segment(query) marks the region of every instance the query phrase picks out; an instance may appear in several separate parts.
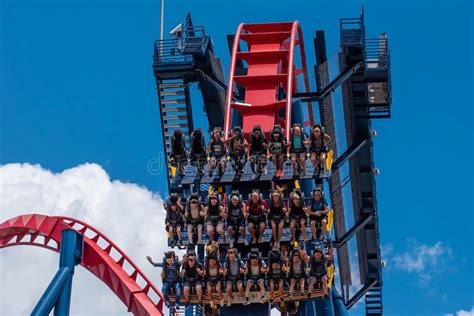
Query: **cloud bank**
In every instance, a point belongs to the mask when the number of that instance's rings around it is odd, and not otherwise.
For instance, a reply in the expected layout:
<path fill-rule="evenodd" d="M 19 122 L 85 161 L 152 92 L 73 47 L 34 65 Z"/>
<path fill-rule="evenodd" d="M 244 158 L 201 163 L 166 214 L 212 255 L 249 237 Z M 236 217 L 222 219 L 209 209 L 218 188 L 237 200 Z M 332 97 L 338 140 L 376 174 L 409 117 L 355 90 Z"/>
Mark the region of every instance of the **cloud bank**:
<path fill-rule="evenodd" d="M 120 247 L 152 281 L 156 286 L 161 287 L 160 272 L 146 262 L 145 256 L 149 254 L 156 259 L 160 259 L 165 250 L 166 240 L 163 204 L 162 199 L 145 188 L 135 184 L 112 181 L 102 167 L 96 164 L 85 164 L 57 173 L 52 173 L 38 165 L 24 164 L 9 164 L 0 167 L 0 222 L 22 214 L 35 213 L 70 216 L 84 221 L 100 230 Z M 23 246 L 7 248 L 0 251 L 0 315 L 28 315 L 32 310 L 57 270 L 59 255 L 42 248 Z M 129 315 L 125 307 L 107 286 L 83 268 L 77 267 L 74 277 L 71 310 L 71 315 Z"/>

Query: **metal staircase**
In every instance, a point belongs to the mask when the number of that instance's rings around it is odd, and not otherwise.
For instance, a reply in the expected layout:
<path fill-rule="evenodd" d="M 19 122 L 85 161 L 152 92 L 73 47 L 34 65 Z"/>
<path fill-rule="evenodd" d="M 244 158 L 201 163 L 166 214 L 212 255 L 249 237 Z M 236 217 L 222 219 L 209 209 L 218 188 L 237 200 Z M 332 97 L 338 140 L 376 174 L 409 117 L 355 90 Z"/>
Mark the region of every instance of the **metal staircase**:
<path fill-rule="evenodd" d="M 377 284 L 372 287 L 367 293 L 365 296 L 366 310 L 366 315 L 382 315 L 382 301 L 381 288 L 378 282 Z"/>
<path fill-rule="evenodd" d="M 171 144 L 173 132 L 176 130 L 181 130 L 184 134 L 187 147 L 189 147 L 189 133 L 193 128 L 192 113 L 189 108 L 187 100 L 189 99 L 189 89 L 188 84 L 184 83 L 183 80 L 163 80 L 158 82 L 158 90 L 160 107 L 162 122 L 165 144 L 165 149 L 167 157 L 169 157 L 171 150 Z"/>

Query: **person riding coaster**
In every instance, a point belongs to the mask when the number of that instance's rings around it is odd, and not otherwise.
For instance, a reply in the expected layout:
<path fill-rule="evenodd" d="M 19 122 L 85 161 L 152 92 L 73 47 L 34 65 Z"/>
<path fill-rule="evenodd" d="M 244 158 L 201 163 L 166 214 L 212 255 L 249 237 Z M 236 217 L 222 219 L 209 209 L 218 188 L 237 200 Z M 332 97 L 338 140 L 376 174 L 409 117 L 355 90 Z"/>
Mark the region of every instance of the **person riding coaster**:
<path fill-rule="evenodd" d="M 299 284 L 300 290 L 303 296 L 307 295 L 305 291 L 306 273 L 306 264 L 309 259 L 306 253 L 303 249 L 294 249 L 291 255 L 290 262 L 291 260 L 289 276 L 290 282 L 288 295 L 292 300 L 296 284 Z"/>
<path fill-rule="evenodd" d="M 284 264 L 280 252 L 277 250 L 272 250 L 269 255 L 267 268 L 268 272 L 269 283 L 270 291 L 270 302 L 273 302 L 273 300 L 281 295 L 284 288 L 285 279 Z M 275 290 L 278 290 L 277 294 L 275 294 Z"/>
<path fill-rule="evenodd" d="M 188 199 L 188 202 L 186 206 L 186 211 L 185 216 L 187 225 L 187 229 L 189 244 L 194 245 L 193 230 L 197 230 L 197 238 L 198 238 L 197 242 L 198 244 L 202 243 L 202 232 L 204 221 L 204 213 L 202 209 L 202 206 L 200 202 L 200 196 L 196 193 L 192 193 Z"/>
<path fill-rule="evenodd" d="M 235 173 L 241 174 L 243 170 L 244 166 L 245 152 L 248 145 L 247 141 L 244 137 L 244 133 L 241 127 L 237 126 L 232 129 L 232 135 L 224 142 L 227 144 L 230 157 L 232 162 L 234 166 Z"/>
<path fill-rule="evenodd" d="M 287 147 L 287 141 L 285 136 L 283 130 L 279 124 L 276 124 L 270 132 L 270 140 L 268 148 L 270 152 L 272 161 L 276 167 L 277 171 L 283 170 L 283 163 L 285 158 Z"/>
<path fill-rule="evenodd" d="M 255 125 L 250 135 L 249 154 L 249 158 L 251 165 L 253 173 L 263 173 L 266 163 L 267 155 L 267 141 L 263 132 L 260 125 Z"/>
<path fill-rule="evenodd" d="M 224 173 L 225 167 L 225 152 L 225 144 L 224 140 L 222 136 L 222 131 L 220 127 L 215 127 L 211 133 L 211 137 L 208 144 L 208 149 L 210 161 L 210 176 L 212 176 L 212 173 L 218 163 L 218 172 L 220 177 Z"/>
<path fill-rule="evenodd" d="M 183 290 L 186 303 L 185 304 L 186 310 L 189 306 L 190 302 L 189 296 L 192 289 L 194 289 L 196 293 L 198 300 L 199 305 L 203 308 L 202 293 L 202 285 L 199 279 L 204 276 L 204 272 L 201 265 L 194 254 L 188 254 L 182 266 L 181 274 L 183 281 Z"/>
<path fill-rule="evenodd" d="M 227 216 L 224 208 L 221 204 L 219 195 L 214 192 L 208 195 L 207 206 L 203 210 L 203 215 L 206 219 L 206 233 L 208 236 L 210 242 L 218 239 L 219 235 L 224 237 L 224 242 L 226 242 L 225 238 L 224 227 L 225 220 Z"/>
<path fill-rule="evenodd" d="M 326 238 L 327 230 L 327 218 L 329 211 L 328 206 L 326 202 L 321 188 L 317 187 L 313 191 L 310 205 L 306 209 L 307 214 L 309 215 L 312 238 L 312 240 L 317 239 L 317 231 L 321 229 L 321 234 L 319 240 L 323 240 Z"/>
<path fill-rule="evenodd" d="M 304 197 L 302 192 L 298 191 L 294 191 L 290 194 L 289 209 L 290 227 L 292 242 L 297 241 L 296 235 L 297 227 L 298 225 L 303 236 L 303 240 L 306 242 L 307 238 L 306 233 L 306 218 L 304 201 Z"/>
<path fill-rule="evenodd" d="M 172 135 L 171 140 L 171 150 L 169 159 L 171 165 L 179 169 L 180 174 L 184 174 L 184 168 L 187 163 L 187 155 L 188 155 L 185 143 L 183 132 L 180 130 L 175 130 Z"/>
<path fill-rule="evenodd" d="M 176 243 L 175 242 L 175 237 L 177 236 L 179 246 L 182 245 L 182 229 L 184 225 L 185 220 L 183 212 L 184 210 L 180 197 L 175 193 L 171 193 L 165 204 L 166 214 L 165 222 L 167 227 L 167 230 L 169 234 L 169 238 L 172 244 Z"/>
<path fill-rule="evenodd" d="M 246 266 L 247 282 L 245 292 L 245 298 L 244 305 L 250 304 L 249 295 L 252 288 L 255 284 L 257 285 L 259 290 L 260 296 L 260 303 L 264 303 L 265 299 L 265 292 L 264 273 L 266 273 L 266 266 L 265 262 L 261 258 L 261 254 L 255 249 L 250 251 L 247 260 Z"/>
<path fill-rule="evenodd" d="M 328 147 L 327 144 L 331 141 L 331 137 L 324 132 L 324 128 L 321 125 L 317 124 L 313 126 L 312 131 L 310 138 L 310 158 L 313 166 L 318 168 L 318 173 L 321 173 L 326 167 L 326 159 L 328 151 Z"/>
<path fill-rule="evenodd" d="M 245 207 L 239 194 L 238 191 L 233 191 L 229 197 L 229 201 L 227 207 L 227 226 L 228 234 L 230 237 L 230 248 L 234 248 L 234 243 L 237 243 L 240 234 L 244 241 L 247 246 L 248 242 L 245 235 L 245 219 L 244 217 Z"/>
<path fill-rule="evenodd" d="M 195 165 L 199 173 L 202 174 L 204 166 L 206 163 L 206 158 L 207 154 L 205 145 L 204 136 L 201 129 L 197 128 L 191 133 L 190 142 L 190 155 L 191 163 Z"/>
<path fill-rule="evenodd" d="M 170 304 L 169 293 L 170 289 L 174 289 L 175 299 L 175 309 L 179 311 L 179 304 L 181 296 L 181 287 L 180 268 L 181 264 L 173 251 L 169 251 L 165 253 L 163 260 L 161 277 L 162 275 L 162 291 L 166 307 L 170 308 Z M 154 267 L 158 267 L 160 265 L 154 262 L 150 256 L 145 257 Z"/>
<path fill-rule="evenodd" d="M 207 294 L 209 298 L 211 308 L 215 307 L 214 301 L 212 295 L 214 290 L 218 295 L 219 303 L 221 307 L 224 305 L 224 302 L 222 294 L 221 283 L 221 275 L 223 275 L 224 271 L 219 259 L 214 253 L 206 257 L 206 262 L 204 270 L 205 272 L 205 278 L 206 282 Z"/>
<path fill-rule="evenodd" d="M 324 297 L 327 298 L 328 296 L 328 280 L 326 263 L 326 259 L 321 248 L 314 248 L 310 261 L 310 282 L 308 292 L 308 297 L 310 296 L 312 291 L 313 291 L 316 284 L 320 284 L 323 292 Z"/>
<path fill-rule="evenodd" d="M 274 242 L 274 248 L 278 249 L 280 246 L 280 242 L 282 235 L 283 228 L 285 223 L 284 218 L 287 213 L 287 209 L 284 201 L 283 194 L 280 190 L 276 189 L 271 193 L 270 198 L 270 203 L 268 217 L 271 229 L 272 229 L 272 234 Z"/>
<path fill-rule="evenodd" d="M 251 235 L 252 240 L 251 243 L 254 244 L 257 242 L 262 244 L 262 239 L 266 226 L 266 221 L 267 205 L 265 200 L 263 200 L 259 191 L 255 189 L 249 196 L 244 215 L 247 219 L 248 225 L 248 229 Z M 258 242 L 257 239 L 257 230 L 258 232 Z"/>
<path fill-rule="evenodd" d="M 237 249 L 233 248 L 228 248 L 227 254 L 224 266 L 224 274 L 226 278 L 226 298 L 228 307 L 232 305 L 232 294 L 233 290 L 237 290 L 241 298 L 246 294 L 244 292 L 243 280 L 243 276 L 246 270 L 245 264 L 243 262 L 238 256 Z"/>
<path fill-rule="evenodd" d="M 290 145 L 289 143 L 291 158 L 291 162 L 293 170 L 295 175 L 299 174 L 304 175 L 305 171 L 306 148 L 309 144 L 307 136 L 303 132 L 302 128 L 300 124 L 294 124 L 291 130 L 290 135 Z"/>

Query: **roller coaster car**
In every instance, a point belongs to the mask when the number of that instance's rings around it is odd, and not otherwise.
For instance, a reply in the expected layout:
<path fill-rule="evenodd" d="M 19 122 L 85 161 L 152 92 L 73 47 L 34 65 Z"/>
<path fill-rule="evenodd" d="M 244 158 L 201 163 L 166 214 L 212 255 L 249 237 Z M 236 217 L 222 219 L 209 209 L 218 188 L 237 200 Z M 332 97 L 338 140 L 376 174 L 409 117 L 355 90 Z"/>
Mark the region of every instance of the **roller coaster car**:
<path fill-rule="evenodd" d="M 185 144 L 184 137 L 183 133 L 179 130 L 175 130 L 173 133 L 171 143 L 171 151 L 169 159 L 171 175 L 174 177 L 178 174 L 180 175 L 184 175 L 184 169 L 187 163 L 187 155 L 188 155 Z"/>

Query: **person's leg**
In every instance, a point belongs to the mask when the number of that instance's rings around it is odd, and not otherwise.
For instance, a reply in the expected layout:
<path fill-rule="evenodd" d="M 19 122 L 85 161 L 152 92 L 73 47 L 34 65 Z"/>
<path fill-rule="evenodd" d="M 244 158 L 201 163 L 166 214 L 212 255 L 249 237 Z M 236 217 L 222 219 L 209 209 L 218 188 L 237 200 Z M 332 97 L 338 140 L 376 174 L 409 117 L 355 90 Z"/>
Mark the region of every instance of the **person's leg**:
<path fill-rule="evenodd" d="M 214 305 L 214 303 L 212 297 L 212 287 L 211 282 L 207 281 L 206 283 L 206 287 L 207 295 L 208 296 L 211 307 L 215 306 Z"/>
<path fill-rule="evenodd" d="M 311 161 L 315 169 L 317 165 L 317 159 L 318 161 L 317 156 L 318 158 L 317 153 L 313 152 L 312 152 L 310 156 Z"/>
<path fill-rule="evenodd" d="M 322 289 L 324 294 L 327 295 L 328 293 L 327 280 L 327 276 L 323 276 L 322 279 Z"/>
<path fill-rule="evenodd" d="M 314 286 L 316 282 L 316 278 L 314 277 L 310 277 L 310 281 L 308 291 L 310 293 L 314 290 Z"/>
<path fill-rule="evenodd" d="M 262 304 L 263 303 L 263 299 L 265 296 L 265 289 L 264 280 L 262 279 L 261 278 L 258 282 L 259 291 L 261 300 Z"/>
<path fill-rule="evenodd" d="M 224 223 L 222 222 L 218 222 L 218 223 L 215 230 L 216 231 L 218 235 L 222 236 L 224 240 L 225 243 L 226 240 L 224 230 Z M 217 239 L 219 238 L 217 235 Z"/>
<path fill-rule="evenodd" d="M 232 290 L 233 284 L 231 280 L 227 280 L 226 282 L 226 286 L 227 302 L 227 306 L 230 306 L 232 303 Z"/>
<path fill-rule="evenodd" d="M 272 231 L 272 234 L 275 244 L 278 244 L 277 226 L 275 223 L 276 222 L 272 219 L 270 222 L 271 227 Z"/>
<path fill-rule="evenodd" d="M 180 302 L 181 296 L 181 289 L 180 282 L 175 282 L 174 286 L 175 294 L 175 303 L 177 306 Z"/>
<path fill-rule="evenodd" d="M 255 227 L 253 222 L 248 222 L 248 229 L 252 238 L 252 243 L 255 243 L 256 241 Z"/>
<path fill-rule="evenodd" d="M 163 281 L 162 290 L 163 296 L 166 304 L 169 304 L 169 291 L 170 285 L 167 281 Z"/>
<path fill-rule="evenodd" d="M 195 287 L 196 293 L 199 303 L 203 302 L 202 301 L 202 285 L 198 282 L 196 282 Z"/>
<path fill-rule="evenodd" d="M 317 231 L 316 225 L 316 221 L 314 220 L 310 220 L 310 225 L 311 229 L 312 239 L 316 239 Z"/>
<path fill-rule="evenodd" d="M 245 296 L 244 291 L 243 281 L 242 280 L 238 280 L 236 281 L 237 289 L 238 291 L 240 296 L 243 297 Z"/>
<path fill-rule="evenodd" d="M 209 240 L 210 241 L 214 240 L 214 228 L 211 222 L 207 222 L 206 228 L 206 232 Z"/>
<path fill-rule="evenodd" d="M 284 226 L 284 221 L 285 220 L 281 219 L 279 224 L 278 225 L 278 243 L 279 245 L 281 240 L 283 228 Z"/>
<path fill-rule="evenodd" d="M 296 154 L 294 153 L 292 153 L 290 157 L 291 161 L 291 165 L 294 173 L 296 175 L 298 174 L 297 159 Z"/>
<path fill-rule="evenodd" d="M 182 230 L 181 225 L 177 225 L 176 230 L 178 238 L 178 239 L 181 243 L 182 239 Z"/>
<path fill-rule="evenodd" d="M 289 292 L 290 296 L 292 296 L 294 289 L 294 288 L 296 284 L 296 279 L 292 278 L 290 280 Z"/>
<path fill-rule="evenodd" d="M 175 235 L 174 231 L 174 227 L 171 225 L 168 226 L 169 236 L 170 240 L 174 242 L 174 235 Z"/>
<path fill-rule="evenodd" d="M 242 238 L 245 240 L 246 236 L 245 229 L 242 225 L 240 228 L 239 226 L 239 232 Z"/>
<path fill-rule="evenodd" d="M 326 167 L 326 152 L 321 152 L 319 157 L 320 159 L 321 168 L 324 170 Z"/>
<path fill-rule="evenodd" d="M 327 230 L 327 220 L 326 218 L 322 220 L 321 223 L 322 238 L 320 239 L 324 240 L 326 238 Z"/>
<path fill-rule="evenodd" d="M 183 288 L 183 291 L 185 299 L 186 302 L 190 302 L 189 301 L 190 288 L 188 284 L 185 284 Z"/>
<path fill-rule="evenodd" d="M 245 297 L 249 298 L 248 297 L 251 289 L 254 284 L 254 281 L 252 279 L 248 279 L 247 282 L 247 284 L 245 290 Z"/>
<path fill-rule="evenodd" d="M 296 219 L 291 219 L 290 224 L 291 238 L 293 243 L 295 241 L 296 237 L 295 238 L 296 232 Z"/>
<path fill-rule="evenodd" d="M 275 282 L 272 278 L 269 282 L 270 292 L 270 298 L 273 299 L 274 294 Z"/>
<path fill-rule="evenodd" d="M 194 244 L 194 240 L 192 232 L 193 230 L 193 226 L 192 224 L 188 224 L 187 226 L 187 230 L 188 236 L 189 244 Z"/>
<path fill-rule="evenodd" d="M 305 217 L 304 216 L 300 219 L 299 223 L 300 223 L 301 232 L 302 230 L 303 239 L 306 243 L 307 239 L 306 232 L 305 220 Z"/>
<path fill-rule="evenodd" d="M 259 224 L 259 230 L 258 243 L 262 243 L 262 240 L 265 229 L 266 228 L 265 221 L 261 221 Z"/>
<path fill-rule="evenodd" d="M 303 277 L 299 279 L 300 283 L 300 290 L 303 295 L 305 294 L 305 278 Z"/>
<path fill-rule="evenodd" d="M 303 170 L 303 174 L 305 170 L 305 166 L 306 154 L 303 152 L 299 154 L 299 161 L 301 170 Z"/>
<path fill-rule="evenodd" d="M 221 307 L 223 304 L 223 300 L 221 286 L 221 282 L 219 281 L 217 281 L 217 283 L 215 287 L 218 297 Z"/>
<path fill-rule="evenodd" d="M 278 285 L 278 293 L 280 296 L 283 291 L 284 287 L 284 279 L 280 279 Z"/>
<path fill-rule="evenodd" d="M 199 245 L 202 241 L 202 230 L 203 226 L 202 224 L 198 224 L 197 226 L 198 236 L 198 241 L 197 241 Z"/>

